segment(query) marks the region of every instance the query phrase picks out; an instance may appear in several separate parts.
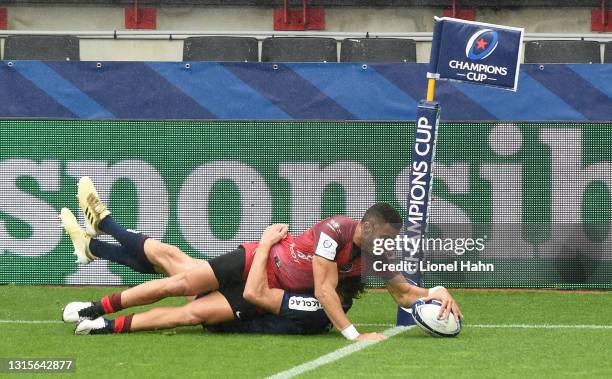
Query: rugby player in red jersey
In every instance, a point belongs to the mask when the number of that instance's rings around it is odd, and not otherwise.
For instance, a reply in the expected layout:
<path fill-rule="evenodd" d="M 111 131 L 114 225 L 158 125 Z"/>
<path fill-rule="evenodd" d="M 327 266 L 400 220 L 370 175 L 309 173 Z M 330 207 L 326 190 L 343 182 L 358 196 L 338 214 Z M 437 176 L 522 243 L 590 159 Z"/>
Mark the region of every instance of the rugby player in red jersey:
<path fill-rule="evenodd" d="M 348 339 L 384 339 L 382 335 L 375 333 L 359 334 L 346 315 L 336 289 L 341 278 L 361 276 L 364 266 L 362 257 L 371 256 L 371 248 L 375 239 L 393 238 L 399 231 L 401 217 L 389 204 L 379 203 L 368 209 L 360 222 L 344 216 L 336 216 L 323 220 L 297 237 L 287 233 L 286 229 L 279 231 L 283 238 L 246 243 L 231 252 L 176 273 L 167 270 L 168 278 L 154 280 L 104 298 L 87 308 L 88 319 L 135 306 L 149 304 L 170 296 L 192 296 L 205 292 L 210 294 L 180 308 L 162 307 L 134 315 L 122 316 L 113 321 L 100 318 L 82 321 L 77 327 L 77 332 L 86 333 L 123 332 L 158 329 L 199 323 L 216 324 L 236 319 L 249 320 L 258 317 L 262 311 L 278 312 L 284 291 L 268 291 L 266 296 L 258 296 L 246 290 L 250 269 L 257 252 L 269 253 L 267 268 L 269 288 L 293 291 L 313 291 L 333 325 Z M 161 272 L 152 258 L 157 251 L 167 249 L 167 245 L 121 227 L 110 217 L 110 213 L 100 201 L 91 181 L 83 177 L 79 184 L 79 202 L 85 214 L 88 228 L 96 234 L 108 233 L 120 242 L 125 251 L 119 254 L 106 244 L 83 235 L 71 237 L 80 261 L 98 257 L 121 262 L 142 272 Z M 444 316 L 448 317 L 449 311 L 461 318 L 459 307 L 447 290 L 441 287 L 429 290 L 410 285 L 400 273 L 386 276 L 387 289 L 400 306 L 410 306 L 419 298 L 433 298 L 442 301 Z M 77 319 L 82 317 L 77 310 Z M 177 262 L 178 267 L 185 262 Z M 67 309 L 69 315 L 74 310 Z"/>

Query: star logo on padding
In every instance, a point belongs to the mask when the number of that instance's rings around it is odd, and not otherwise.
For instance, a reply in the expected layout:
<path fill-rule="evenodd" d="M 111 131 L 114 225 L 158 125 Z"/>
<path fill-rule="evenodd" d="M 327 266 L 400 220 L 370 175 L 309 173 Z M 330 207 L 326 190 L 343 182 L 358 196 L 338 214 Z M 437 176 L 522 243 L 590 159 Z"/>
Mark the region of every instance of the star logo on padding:
<path fill-rule="evenodd" d="M 488 43 L 485 39 L 481 38 L 476 42 L 477 48 L 477 49 L 482 50 L 484 50 L 486 47 Z"/>

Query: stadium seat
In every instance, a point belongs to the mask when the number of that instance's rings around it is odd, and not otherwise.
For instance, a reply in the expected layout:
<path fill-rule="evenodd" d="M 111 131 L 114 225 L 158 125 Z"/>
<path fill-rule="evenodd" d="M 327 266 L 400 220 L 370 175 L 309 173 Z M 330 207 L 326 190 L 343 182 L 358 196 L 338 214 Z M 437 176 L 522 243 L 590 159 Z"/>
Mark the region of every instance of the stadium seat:
<path fill-rule="evenodd" d="M 64 61 L 68 60 L 75 61 L 80 61 L 79 38 L 72 36 L 59 36 L 27 35 L 15 35 L 6 37 L 4 48 L 4 60 L 43 60 Z"/>
<path fill-rule="evenodd" d="M 337 62 L 337 44 L 335 39 L 331 38 L 297 37 L 271 37 L 264 40 L 262 46 L 262 62 Z"/>
<path fill-rule="evenodd" d="M 185 39 L 183 50 L 183 61 L 196 61 L 257 62 L 259 54 L 258 49 L 258 42 L 256 38 L 246 37 L 208 36 L 204 37 L 190 37 Z"/>
<path fill-rule="evenodd" d="M 348 38 L 343 40 L 341 44 L 340 62 L 359 62 L 382 63 L 416 62 L 416 41 L 409 39 L 385 38 L 368 38 L 360 39 Z"/>
<path fill-rule="evenodd" d="M 601 63 L 600 43 L 596 41 L 589 41 L 577 40 L 573 41 L 567 40 L 543 40 L 539 41 L 531 41 L 526 43 L 525 48 L 525 63 Z"/>
<path fill-rule="evenodd" d="M 605 44 L 604 53 L 604 63 L 611 63 L 612 65 L 612 42 L 608 42 Z"/>

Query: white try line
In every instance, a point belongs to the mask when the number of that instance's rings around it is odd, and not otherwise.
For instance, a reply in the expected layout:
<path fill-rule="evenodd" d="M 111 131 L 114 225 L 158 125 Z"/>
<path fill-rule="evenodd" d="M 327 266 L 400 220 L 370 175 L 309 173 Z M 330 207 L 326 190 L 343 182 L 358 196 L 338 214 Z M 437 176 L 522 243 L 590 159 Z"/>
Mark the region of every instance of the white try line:
<path fill-rule="evenodd" d="M 612 324 L 464 324 L 464 328 L 489 328 L 493 329 L 498 328 L 523 329 L 612 329 Z M 358 326 L 379 327 L 387 327 L 392 326 L 395 324 L 375 323 L 363 323 L 354 325 Z"/>
<path fill-rule="evenodd" d="M 525 329 L 612 329 L 612 325 L 608 325 L 604 324 L 603 325 L 593 324 L 529 324 L 502 324 L 498 325 L 484 324 L 468 324 L 464 327 L 471 328 L 502 328 Z"/>
<path fill-rule="evenodd" d="M 0 319 L 0 324 L 50 324 L 63 323 L 63 321 L 57 320 L 4 320 Z"/>
<path fill-rule="evenodd" d="M 365 340 L 367 341 L 360 341 L 344 347 L 292 368 L 288 370 L 280 372 L 272 376 L 268 377 L 268 379 L 282 379 L 291 378 L 317 368 L 321 366 L 335 361 L 363 349 L 383 341 Z M 413 327 L 396 326 L 392 328 L 388 329 L 381 333 L 382 334 L 390 338 Z"/>
<path fill-rule="evenodd" d="M 488 328 L 493 329 L 498 328 L 521 329 L 612 329 L 612 324 L 465 324 L 464 327 L 469 328 Z M 0 319 L 0 324 L 61 324 L 65 322 L 59 320 L 20 320 Z M 396 324 L 386 323 L 356 323 L 355 326 L 374 327 L 394 327 Z"/>

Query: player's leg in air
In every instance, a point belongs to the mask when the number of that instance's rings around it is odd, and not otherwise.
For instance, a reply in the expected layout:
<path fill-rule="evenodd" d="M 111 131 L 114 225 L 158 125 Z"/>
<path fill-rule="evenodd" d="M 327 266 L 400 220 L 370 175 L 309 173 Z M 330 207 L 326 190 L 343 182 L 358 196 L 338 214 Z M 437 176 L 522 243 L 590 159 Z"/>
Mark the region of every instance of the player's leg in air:
<path fill-rule="evenodd" d="M 113 294 L 93 303 L 77 302 L 71 303 L 64 309 L 63 319 L 67 322 L 89 321 L 78 325 L 77 332 L 96 333 L 121 332 L 166 328 L 203 323 L 210 325 L 233 320 L 235 316 L 245 321 L 259 315 L 255 304 L 276 314 L 280 313 L 284 290 L 270 289 L 263 296 L 260 292 L 251 305 L 243 297 L 244 286 L 242 279 L 245 262 L 244 251 L 237 250 L 207 262 L 189 257 L 176 247 L 148 238 L 141 234 L 126 229 L 113 220 L 107 208 L 101 203 L 91 180 L 85 177 L 79 181 L 79 203 L 86 217 L 88 233 L 82 230 L 73 214 L 67 209 L 63 209 L 61 215 L 62 222 L 74 245 L 77 262 L 85 264 L 97 258 L 102 258 L 125 265 L 139 272 L 171 275 L 170 280 L 158 280 L 118 293 Z M 99 317 L 134 305 L 150 303 L 160 298 L 169 296 L 192 295 L 201 290 L 208 294 L 183 307 L 162 307 L 136 315 L 121 316 L 114 320 L 105 320 Z M 207 286 L 188 285 L 191 289 L 172 290 L 166 287 L 180 286 L 179 280 L 189 279 L 192 274 Z M 110 234 L 119 242 L 120 246 L 103 242 L 91 237 L 103 233 Z M 223 288 L 219 291 L 214 291 L 220 287 L 219 281 Z"/>
<path fill-rule="evenodd" d="M 171 276 L 163 279 L 147 282 L 133 288 L 104 297 L 100 301 L 91 303 L 71 303 L 64 311 L 64 320 L 68 322 L 76 322 L 83 319 L 94 319 L 102 315 L 138 305 L 150 304 L 169 296 L 193 296 L 205 291 L 214 291 L 220 288 L 217 277 L 228 276 L 235 270 L 242 276 L 242 269 L 237 265 L 228 265 L 232 259 L 228 257 L 220 262 L 221 269 L 230 273 L 221 272 L 216 275 L 210 263 L 192 258 L 183 253 L 177 248 L 149 238 L 142 234 L 128 230 L 116 222 L 105 205 L 101 203 L 94 186 L 89 178 L 85 177 L 79 181 L 78 196 L 80 205 L 85 215 L 88 233 L 81 229 L 75 217 L 68 209 L 63 209 L 61 215 L 62 222 L 74 245 L 77 262 L 86 264 L 97 258 L 105 259 L 122 264 L 142 273 L 164 273 Z M 142 327 L 154 329 L 172 324 L 182 325 L 203 322 L 217 322 L 234 319 L 231 305 L 219 294 L 212 293 L 208 296 L 189 304 L 171 317 L 167 315 L 175 310 L 167 308 L 159 308 L 145 317 L 121 316 L 113 328 L 117 330 Z M 94 238 L 101 234 L 110 234 L 119 242 L 120 246 L 100 241 Z M 155 319 L 157 323 L 151 326 L 148 319 Z M 240 255 L 238 250 L 231 253 L 232 257 Z"/>

